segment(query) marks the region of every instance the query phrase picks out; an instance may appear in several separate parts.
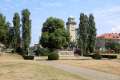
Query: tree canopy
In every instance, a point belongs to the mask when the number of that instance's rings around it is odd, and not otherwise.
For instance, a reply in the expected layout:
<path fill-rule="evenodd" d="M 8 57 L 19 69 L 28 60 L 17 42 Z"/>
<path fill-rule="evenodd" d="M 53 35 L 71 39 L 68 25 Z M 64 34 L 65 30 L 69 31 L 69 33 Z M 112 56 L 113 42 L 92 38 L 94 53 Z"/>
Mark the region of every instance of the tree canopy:
<path fill-rule="evenodd" d="M 0 42 L 4 43 L 2 44 L 7 44 L 7 36 L 8 30 L 7 23 L 5 17 L 6 16 L 2 16 L 4 15 L 0 13 Z"/>
<path fill-rule="evenodd" d="M 50 17 L 43 23 L 42 34 L 40 40 L 40 44 L 44 47 L 52 49 L 60 49 L 67 46 L 69 41 L 69 36 L 66 29 L 65 29 L 64 25 L 64 21 L 58 18 Z"/>
<path fill-rule="evenodd" d="M 87 15 L 86 15 L 83 13 L 80 14 L 80 18 L 79 31 L 79 43 L 78 41 L 81 52 L 82 55 L 84 55 L 88 52 L 86 51 L 87 49 L 87 45 L 88 45 L 87 41 L 88 37 L 88 30 L 89 26 L 88 19 Z"/>
<path fill-rule="evenodd" d="M 30 13 L 28 9 L 24 9 L 22 12 L 22 45 L 24 50 L 27 51 L 27 49 L 28 49 L 31 42 L 31 26 Z"/>
<path fill-rule="evenodd" d="M 82 55 L 88 55 L 89 52 L 93 52 L 94 50 L 96 38 L 96 29 L 93 15 L 91 14 L 90 13 L 89 17 L 83 13 L 81 13 L 80 16 L 79 31 L 78 35 L 79 33 L 78 45 L 80 49 Z"/>
<path fill-rule="evenodd" d="M 19 46 L 20 47 L 21 38 L 20 37 L 20 17 L 18 13 L 15 13 L 13 19 L 13 25 L 15 33 L 14 41 L 15 45 L 16 50 Z"/>
<path fill-rule="evenodd" d="M 90 53 L 94 52 L 95 48 L 96 38 L 96 28 L 95 24 L 94 17 L 91 13 L 89 16 L 89 28 L 88 35 L 89 33 L 88 40 L 88 50 Z"/>

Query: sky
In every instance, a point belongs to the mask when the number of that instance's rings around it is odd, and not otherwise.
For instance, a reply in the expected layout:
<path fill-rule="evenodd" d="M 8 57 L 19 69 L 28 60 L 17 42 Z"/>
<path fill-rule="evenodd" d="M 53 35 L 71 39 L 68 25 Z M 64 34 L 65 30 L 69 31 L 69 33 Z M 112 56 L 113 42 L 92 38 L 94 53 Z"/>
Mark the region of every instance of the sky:
<path fill-rule="evenodd" d="M 0 13 L 2 13 L 5 17 L 6 15 L 6 21 L 9 21 L 11 24 L 12 26 L 12 19 L 15 12 L 18 12 L 20 15 L 21 17 L 21 12 L 22 10 L 28 8 L 31 13 L 30 17 L 32 21 L 32 36 L 31 45 L 37 44 L 39 40 L 41 34 L 41 30 L 43 22 L 45 22 L 46 19 L 51 16 L 63 19 L 66 23 L 68 17 L 71 16 L 75 17 L 76 23 L 77 21 L 77 27 L 79 23 L 80 12 L 84 13 L 88 15 L 92 13 L 94 15 L 96 24 L 97 32 L 98 35 L 105 33 L 116 32 L 120 32 L 120 0 L 0 0 Z"/>

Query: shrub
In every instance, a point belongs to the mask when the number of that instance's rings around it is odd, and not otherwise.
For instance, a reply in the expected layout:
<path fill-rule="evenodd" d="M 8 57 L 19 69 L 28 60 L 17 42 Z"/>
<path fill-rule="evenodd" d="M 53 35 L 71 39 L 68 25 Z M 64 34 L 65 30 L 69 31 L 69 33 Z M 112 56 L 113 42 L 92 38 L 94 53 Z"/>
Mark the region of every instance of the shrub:
<path fill-rule="evenodd" d="M 96 53 L 92 55 L 92 58 L 95 59 L 101 59 L 103 57 L 98 53 Z"/>
<path fill-rule="evenodd" d="M 15 53 L 15 52 L 14 48 L 11 52 L 14 53 Z"/>
<path fill-rule="evenodd" d="M 48 60 L 58 60 L 59 58 L 59 57 L 58 53 L 54 52 L 50 52 L 52 53 L 49 53 L 48 58 Z"/>
<path fill-rule="evenodd" d="M 17 53 L 22 53 L 23 51 L 24 50 L 20 47 L 19 46 L 16 50 Z"/>
<path fill-rule="evenodd" d="M 117 55 L 109 55 L 105 54 L 107 55 L 102 55 L 103 58 L 114 59 L 118 58 L 117 57 Z"/>
<path fill-rule="evenodd" d="M 34 58 L 34 56 L 24 56 L 22 57 L 26 60 L 33 60 Z"/>
<path fill-rule="evenodd" d="M 48 55 L 50 51 L 46 48 L 38 48 L 35 52 L 37 56 L 48 56 Z"/>

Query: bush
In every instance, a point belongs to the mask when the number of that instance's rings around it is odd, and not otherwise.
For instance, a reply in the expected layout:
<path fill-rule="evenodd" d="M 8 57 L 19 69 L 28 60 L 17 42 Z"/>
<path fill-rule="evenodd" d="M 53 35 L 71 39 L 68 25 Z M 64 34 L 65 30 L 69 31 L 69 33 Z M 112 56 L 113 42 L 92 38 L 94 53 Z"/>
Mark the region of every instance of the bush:
<path fill-rule="evenodd" d="M 101 59 L 103 57 L 98 53 L 96 53 L 92 55 L 92 58 L 95 59 Z"/>
<path fill-rule="evenodd" d="M 14 53 L 15 53 L 15 52 L 14 48 L 11 52 Z"/>
<path fill-rule="evenodd" d="M 23 51 L 24 50 L 20 47 L 19 46 L 16 50 L 17 53 L 22 53 Z"/>
<path fill-rule="evenodd" d="M 59 58 L 59 57 L 58 53 L 54 52 L 50 52 L 52 53 L 49 53 L 48 58 L 48 60 L 58 60 Z"/>
<path fill-rule="evenodd" d="M 46 48 L 39 48 L 35 51 L 37 57 L 38 56 L 48 56 L 48 55 L 50 51 Z"/>
<path fill-rule="evenodd" d="M 34 56 L 24 56 L 22 57 L 26 60 L 34 60 Z"/>
<path fill-rule="evenodd" d="M 117 57 L 117 55 L 112 54 L 114 55 L 109 55 L 105 54 L 107 55 L 102 55 L 103 58 L 114 59 L 118 58 Z"/>

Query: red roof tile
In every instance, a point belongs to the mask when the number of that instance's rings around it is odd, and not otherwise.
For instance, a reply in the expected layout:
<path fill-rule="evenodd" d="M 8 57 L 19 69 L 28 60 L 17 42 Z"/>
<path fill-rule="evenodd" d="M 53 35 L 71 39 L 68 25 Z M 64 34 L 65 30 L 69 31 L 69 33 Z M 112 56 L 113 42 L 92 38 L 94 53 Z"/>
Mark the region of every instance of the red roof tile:
<path fill-rule="evenodd" d="M 120 39 L 120 33 L 107 33 L 97 36 L 97 38 L 101 38 L 110 39 Z"/>

